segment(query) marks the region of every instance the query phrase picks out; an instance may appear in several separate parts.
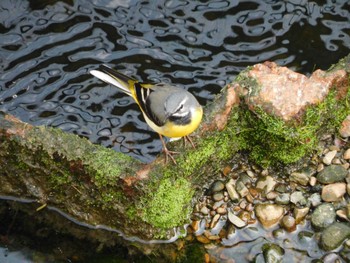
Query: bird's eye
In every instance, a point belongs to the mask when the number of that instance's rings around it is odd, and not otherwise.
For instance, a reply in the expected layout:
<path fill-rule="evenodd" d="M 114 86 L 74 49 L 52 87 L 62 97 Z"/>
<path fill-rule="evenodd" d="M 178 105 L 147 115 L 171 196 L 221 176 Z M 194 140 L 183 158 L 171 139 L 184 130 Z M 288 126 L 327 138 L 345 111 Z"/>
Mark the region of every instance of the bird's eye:
<path fill-rule="evenodd" d="M 176 111 L 177 112 L 181 111 L 183 109 L 183 105 L 182 103 Z"/>

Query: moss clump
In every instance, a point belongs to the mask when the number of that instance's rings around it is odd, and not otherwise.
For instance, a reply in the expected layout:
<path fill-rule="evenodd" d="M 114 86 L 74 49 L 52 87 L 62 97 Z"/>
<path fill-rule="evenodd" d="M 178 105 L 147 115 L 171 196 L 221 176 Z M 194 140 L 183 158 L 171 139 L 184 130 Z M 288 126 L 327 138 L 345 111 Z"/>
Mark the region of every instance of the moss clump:
<path fill-rule="evenodd" d="M 162 229 L 167 229 L 178 226 L 185 223 L 185 221 L 191 210 L 190 204 L 194 191 L 190 182 L 182 178 L 178 179 L 164 178 L 158 184 L 154 184 L 153 189 L 154 191 L 149 193 L 147 197 L 143 199 L 140 203 L 143 220 L 153 225 Z"/>
<path fill-rule="evenodd" d="M 349 91 L 345 98 L 338 100 L 336 91 L 332 90 L 324 101 L 317 105 L 308 108 L 305 113 L 303 118 L 300 122 L 292 121 L 287 123 L 280 119 L 272 116 L 260 109 L 256 109 L 254 113 L 246 109 L 239 110 L 241 127 L 247 131 L 240 134 L 246 142 L 246 148 L 250 150 L 252 159 L 262 165 L 266 166 L 280 162 L 286 164 L 295 162 L 307 154 L 316 149 L 318 144 L 320 135 L 337 128 L 345 117 L 350 114 L 349 102 L 350 96 Z"/>

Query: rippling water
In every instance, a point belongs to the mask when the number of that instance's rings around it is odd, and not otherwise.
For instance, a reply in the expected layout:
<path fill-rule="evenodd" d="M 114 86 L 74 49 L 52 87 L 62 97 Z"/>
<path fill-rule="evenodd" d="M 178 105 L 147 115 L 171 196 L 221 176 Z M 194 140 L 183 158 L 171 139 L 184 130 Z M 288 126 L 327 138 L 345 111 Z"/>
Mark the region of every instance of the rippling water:
<path fill-rule="evenodd" d="M 89 138 L 92 142 L 108 146 L 147 162 L 151 161 L 162 148 L 157 135 L 149 129 L 136 105 L 131 99 L 114 88 L 99 81 L 87 72 L 103 63 L 107 64 L 140 80 L 156 82 L 170 82 L 189 90 L 204 104 L 209 100 L 238 73 L 247 66 L 269 60 L 307 74 L 318 68 L 325 69 L 350 52 L 350 5 L 348 0 L 326 1 L 264 1 L 260 0 L 240 1 L 158 1 L 110 0 L 76 1 L 0 0 L 0 110 L 10 113 L 31 124 L 53 126 Z"/>

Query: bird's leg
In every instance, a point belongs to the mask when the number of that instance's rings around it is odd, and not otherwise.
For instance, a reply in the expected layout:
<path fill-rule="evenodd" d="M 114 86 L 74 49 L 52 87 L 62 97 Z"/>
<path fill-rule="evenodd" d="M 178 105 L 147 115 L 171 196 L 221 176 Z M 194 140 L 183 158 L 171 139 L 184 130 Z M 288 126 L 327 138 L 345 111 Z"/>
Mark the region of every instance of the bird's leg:
<path fill-rule="evenodd" d="M 190 142 L 190 143 L 194 149 L 196 148 L 192 140 L 189 135 L 183 137 L 184 139 L 184 145 L 186 148 L 186 143 L 187 141 Z"/>
<path fill-rule="evenodd" d="M 174 159 L 173 154 L 177 154 L 180 152 L 171 151 L 167 149 L 165 142 L 161 134 L 159 134 L 160 139 L 162 143 L 163 149 L 163 151 L 165 155 L 165 163 L 167 163 L 168 159 L 169 156 L 175 165 L 176 164 L 175 157 Z"/>

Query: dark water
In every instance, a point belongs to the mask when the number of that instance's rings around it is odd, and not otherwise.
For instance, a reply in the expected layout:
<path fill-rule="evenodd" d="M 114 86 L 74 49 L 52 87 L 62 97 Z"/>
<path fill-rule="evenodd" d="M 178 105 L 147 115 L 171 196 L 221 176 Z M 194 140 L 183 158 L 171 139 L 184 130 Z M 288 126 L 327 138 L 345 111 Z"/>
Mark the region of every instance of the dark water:
<path fill-rule="evenodd" d="M 350 4 L 347 0 L 331 1 L 209 1 L 126 1 L 110 0 L 79 1 L 0 0 L 0 110 L 10 113 L 33 125 L 48 125 L 89 138 L 92 142 L 108 146 L 147 162 L 151 161 L 161 148 L 157 135 L 148 128 L 132 99 L 92 77 L 88 72 L 104 62 L 140 80 L 156 82 L 170 82 L 192 91 L 203 105 L 209 100 L 238 73 L 247 66 L 269 60 L 307 74 L 318 68 L 325 69 L 350 52 Z"/>
<path fill-rule="evenodd" d="M 76 0 L 57 1 L 53 0 L 0 0 L 0 110 L 10 113 L 31 124 L 52 126 L 89 138 L 92 142 L 107 146 L 135 157 L 145 162 L 150 162 L 161 149 L 161 145 L 156 134 L 147 127 L 140 112 L 132 99 L 94 78 L 88 72 L 104 63 L 145 82 L 170 82 L 191 91 L 203 105 L 210 100 L 245 67 L 269 60 L 307 75 L 318 68 L 325 69 L 350 52 L 350 4 L 348 0 L 308 1 L 303 0 L 285 1 L 272 0 L 228 1 L 194 1 Z M 0 262 L 4 259 L 8 262 L 25 262 L 26 256 L 0 248 Z"/>

